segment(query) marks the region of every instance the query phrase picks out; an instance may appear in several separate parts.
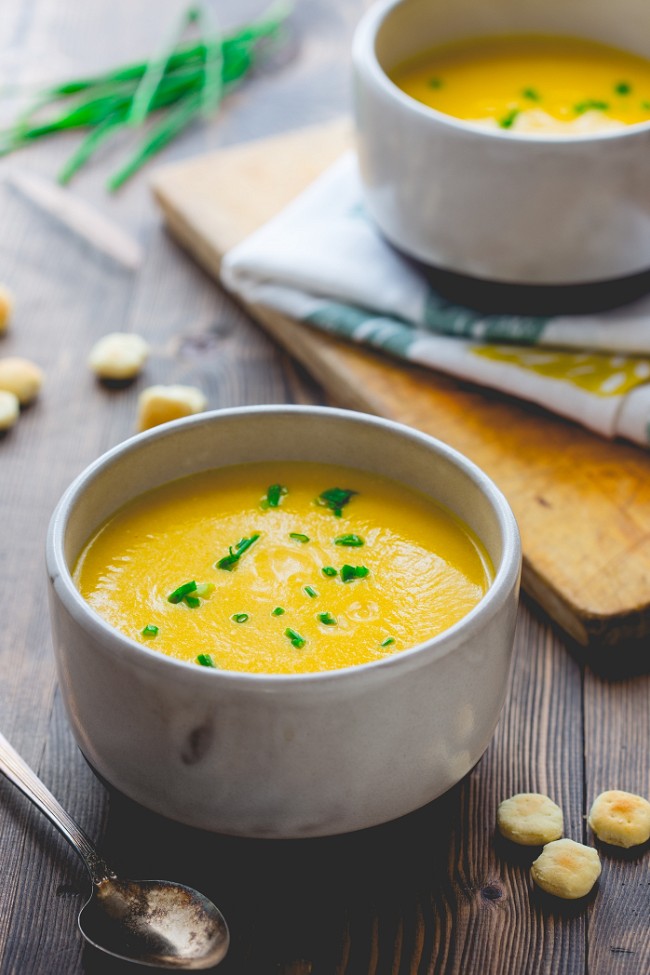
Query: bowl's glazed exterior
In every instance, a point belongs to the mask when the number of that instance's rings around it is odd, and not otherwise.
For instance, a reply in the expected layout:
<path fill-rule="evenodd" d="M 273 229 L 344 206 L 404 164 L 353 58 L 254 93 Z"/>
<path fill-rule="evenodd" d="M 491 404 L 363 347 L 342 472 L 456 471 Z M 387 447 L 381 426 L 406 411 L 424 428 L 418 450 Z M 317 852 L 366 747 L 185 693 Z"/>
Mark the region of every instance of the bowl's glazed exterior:
<path fill-rule="evenodd" d="M 561 285 L 586 283 L 635 275 L 650 268 L 650 182 L 647 178 L 647 161 L 650 154 L 650 123 L 573 137 L 535 136 L 475 126 L 425 106 L 403 93 L 386 74 L 402 61 L 447 42 L 490 35 L 526 33 L 576 35 L 610 44 L 650 58 L 650 4 L 645 0 L 620 0 L 614 5 L 598 0 L 439 0 L 377 0 L 357 26 L 353 47 L 355 107 L 360 167 L 367 209 L 386 238 L 405 253 L 437 268 L 504 283 Z"/>
<path fill-rule="evenodd" d="M 489 744 L 504 701 L 513 642 L 521 559 L 517 525 L 506 501 L 490 480 L 463 456 L 429 437 L 391 422 L 352 412 L 311 407 L 257 407 L 209 413 L 157 427 L 114 448 L 83 472 L 62 497 L 51 519 L 47 542 L 51 614 L 58 676 L 73 733 L 87 760 L 109 784 L 153 811 L 197 828 L 251 837 L 306 837 L 340 833 L 379 824 L 414 810 L 446 791 L 471 769 Z M 386 475 L 436 498 L 457 513 L 480 536 L 496 568 L 496 579 L 481 603 L 461 622 L 425 644 L 374 663 L 343 670 L 303 675 L 259 675 L 210 670 L 169 658 L 120 634 L 94 613 L 75 588 L 70 572 L 83 544 L 104 519 L 134 496 L 174 478 L 202 470 L 251 460 L 298 459 L 345 464 Z"/>

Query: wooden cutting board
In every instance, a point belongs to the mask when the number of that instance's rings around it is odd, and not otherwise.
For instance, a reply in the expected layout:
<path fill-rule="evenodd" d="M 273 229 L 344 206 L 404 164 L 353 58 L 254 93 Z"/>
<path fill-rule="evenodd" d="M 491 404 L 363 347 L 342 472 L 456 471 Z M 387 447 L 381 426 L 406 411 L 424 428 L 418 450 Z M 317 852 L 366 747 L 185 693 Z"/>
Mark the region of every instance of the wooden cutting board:
<path fill-rule="evenodd" d="M 468 455 L 494 479 L 510 501 L 521 528 L 524 554 L 523 587 L 569 635 L 583 645 L 613 646 L 636 641 L 650 634 L 650 453 L 630 445 L 608 441 L 531 406 L 416 367 L 407 367 L 361 348 L 340 342 L 264 307 L 248 306 L 249 313 L 320 381 L 337 404 L 401 421 L 441 439 Z M 158 170 L 153 182 L 154 193 L 172 233 L 217 280 L 223 254 L 278 211 L 351 145 L 352 137 L 348 121 L 337 122 L 231 148 Z"/>

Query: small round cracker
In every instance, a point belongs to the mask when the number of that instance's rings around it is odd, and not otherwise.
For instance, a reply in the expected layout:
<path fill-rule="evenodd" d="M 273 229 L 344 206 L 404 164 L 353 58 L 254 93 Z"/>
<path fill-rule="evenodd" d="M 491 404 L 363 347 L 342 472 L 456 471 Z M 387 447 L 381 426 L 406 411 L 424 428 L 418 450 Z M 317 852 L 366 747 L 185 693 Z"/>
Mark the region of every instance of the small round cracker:
<path fill-rule="evenodd" d="M 135 378 L 141 371 L 147 359 L 150 349 L 149 345 L 144 338 L 135 333 L 113 332 L 105 335 L 97 341 L 91 350 L 88 361 L 90 367 L 99 378 L 111 380 L 125 380 Z"/>
<path fill-rule="evenodd" d="M 595 835 L 603 842 L 620 847 L 627 848 L 645 843 L 650 839 L 650 803 L 642 796 L 619 790 L 610 790 L 602 793 L 595 799 L 589 814 L 588 822 Z"/>
<path fill-rule="evenodd" d="M 207 405 L 207 399 L 201 390 L 196 387 L 181 385 L 156 385 L 144 389 L 140 394 L 138 402 L 137 430 L 143 431 L 164 423 L 204 411 Z"/>
<path fill-rule="evenodd" d="M 504 801 L 499 805 L 497 813 L 497 825 L 503 836 L 516 843 L 528 846 L 540 846 L 562 837 L 563 830 L 563 813 L 559 806 L 547 796 L 539 793 L 519 793 Z"/>
<path fill-rule="evenodd" d="M 11 391 L 0 390 L 0 432 L 4 432 L 11 428 L 17 421 L 19 417 L 20 407 L 19 401 L 16 395 Z"/>
<path fill-rule="evenodd" d="M 14 303 L 14 299 L 12 294 L 7 287 L 0 283 L 0 334 L 3 334 L 8 328 L 9 322 L 12 312 Z"/>
<path fill-rule="evenodd" d="M 14 393 L 21 405 L 25 405 L 35 399 L 41 388 L 44 376 L 43 371 L 32 361 L 20 357 L 12 356 L 0 358 L 0 389 Z"/>
<path fill-rule="evenodd" d="M 601 872 L 600 860 L 596 850 L 567 838 L 561 838 L 545 845 L 540 855 L 531 865 L 531 877 L 538 887 L 550 894 L 565 899 L 577 899 L 585 896 L 591 891 Z"/>

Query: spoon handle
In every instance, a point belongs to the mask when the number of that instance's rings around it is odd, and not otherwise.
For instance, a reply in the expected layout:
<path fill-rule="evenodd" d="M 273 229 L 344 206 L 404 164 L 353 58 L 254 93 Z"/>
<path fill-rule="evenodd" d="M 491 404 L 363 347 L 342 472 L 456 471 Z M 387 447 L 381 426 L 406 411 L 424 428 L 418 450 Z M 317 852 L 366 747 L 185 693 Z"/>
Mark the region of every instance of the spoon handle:
<path fill-rule="evenodd" d="M 82 858 L 88 870 L 93 884 L 97 885 L 109 877 L 115 877 L 114 873 L 99 854 L 88 837 L 45 786 L 29 766 L 0 732 L 0 771 L 30 799 L 50 820 L 59 830 Z"/>

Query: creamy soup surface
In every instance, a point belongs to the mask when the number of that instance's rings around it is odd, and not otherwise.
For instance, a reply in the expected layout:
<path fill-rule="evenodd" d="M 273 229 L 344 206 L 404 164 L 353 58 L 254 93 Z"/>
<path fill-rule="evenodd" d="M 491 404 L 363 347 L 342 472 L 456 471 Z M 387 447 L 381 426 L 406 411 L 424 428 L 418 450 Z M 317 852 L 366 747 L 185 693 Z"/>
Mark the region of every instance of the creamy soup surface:
<path fill-rule="evenodd" d="M 129 503 L 102 526 L 82 551 L 74 571 L 75 584 L 96 612 L 121 632 L 148 647 L 203 666 L 238 671 L 282 674 L 330 670 L 377 660 L 420 643 L 457 622 L 480 601 L 492 581 L 493 571 L 483 546 L 455 516 L 422 495 L 383 478 L 347 468 L 309 463 L 280 462 L 243 465 L 202 473 L 167 484 Z"/>
<path fill-rule="evenodd" d="M 393 81 L 410 96 L 446 114 L 479 124 L 518 132 L 572 135 L 650 121 L 650 61 L 628 52 L 584 39 L 537 35 L 520 35 L 482 38 L 455 43 L 432 50 L 397 67 L 391 76 Z"/>

